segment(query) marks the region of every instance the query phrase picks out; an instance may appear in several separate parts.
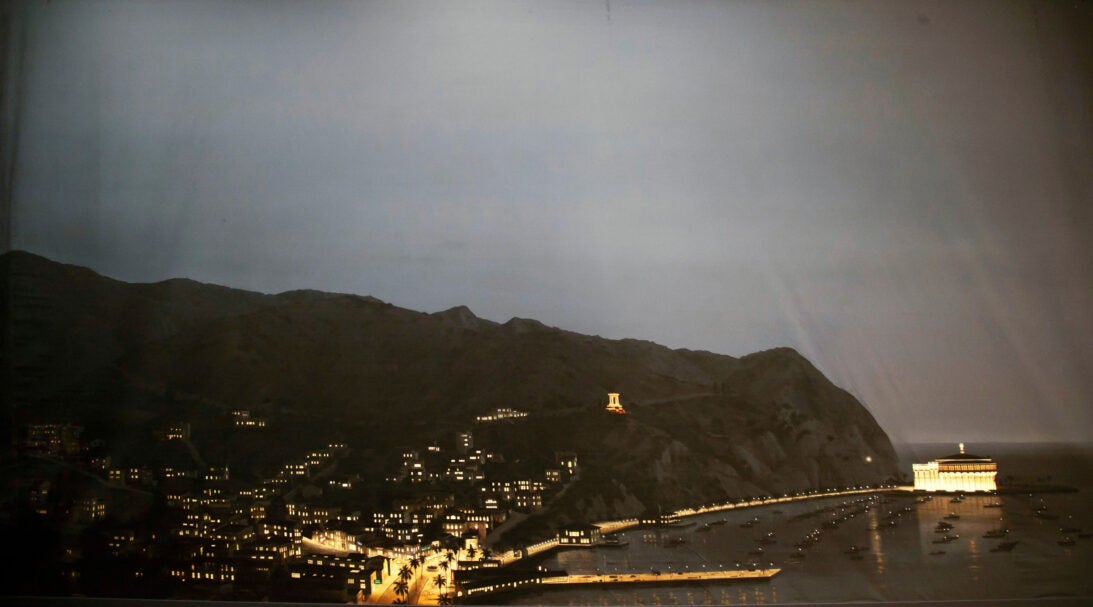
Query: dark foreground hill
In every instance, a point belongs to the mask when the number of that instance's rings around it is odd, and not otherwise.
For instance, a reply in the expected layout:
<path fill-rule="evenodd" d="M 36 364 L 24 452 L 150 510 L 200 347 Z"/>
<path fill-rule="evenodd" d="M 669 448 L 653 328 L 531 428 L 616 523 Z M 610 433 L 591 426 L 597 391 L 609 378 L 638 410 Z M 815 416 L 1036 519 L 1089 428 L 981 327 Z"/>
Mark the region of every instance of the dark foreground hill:
<path fill-rule="evenodd" d="M 897 473 L 897 459 L 887 436 L 856 398 L 835 386 L 794 350 L 781 348 L 737 358 L 705 352 L 670 349 L 650 342 L 585 336 L 517 317 L 503 324 L 481 319 L 462 307 L 429 315 L 400 308 L 370 297 L 305 291 L 268 295 L 175 279 L 153 284 L 128 284 L 23 252 L 0 256 L 4 307 L 5 423 L 13 439 L 28 421 L 77 421 L 111 446 L 118 461 L 151 448 L 151 430 L 175 419 L 194 419 L 194 442 L 202 453 L 256 474 L 315 444 L 344 440 L 360 455 L 359 470 L 366 478 L 381 478 L 404 447 L 419 447 L 470 426 L 474 416 L 502 406 L 531 412 L 526 422 L 475 428 L 475 442 L 510 454 L 510 460 L 547 461 L 559 450 L 579 453 L 582 479 L 551 507 L 563 517 L 593 518 L 764 492 L 784 492 L 884 480 Z M 202 420 L 222 419 L 234 409 L 249 409 L 271 421 L 263 435 L 233 442 L 202 431 Z M 608 392 L 620 392 L 631 414 L 618 417 L 601 411 Z"/>

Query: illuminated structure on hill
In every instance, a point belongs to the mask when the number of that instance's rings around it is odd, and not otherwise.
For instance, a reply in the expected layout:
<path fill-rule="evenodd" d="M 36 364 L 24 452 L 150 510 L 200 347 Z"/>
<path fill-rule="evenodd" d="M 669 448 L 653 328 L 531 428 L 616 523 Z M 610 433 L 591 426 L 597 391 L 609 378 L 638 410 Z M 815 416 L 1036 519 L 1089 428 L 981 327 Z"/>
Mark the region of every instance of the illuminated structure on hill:
<path fill-rule="evenodd" d="M 606 411 L 618 414 L 626 414 L 626 411 L 619 402 L 619 393 L 608 393 L 609 401 L 606 407 Z"/>
<path fill-rule="evenodd" d="M 928 491 L 959 492 L 996 491 L 997 464 L 990 458 L 965 453 L 964 444 L 959 443 L 959 453 L 922 464 L 913 464 L 915 490 Z"/>

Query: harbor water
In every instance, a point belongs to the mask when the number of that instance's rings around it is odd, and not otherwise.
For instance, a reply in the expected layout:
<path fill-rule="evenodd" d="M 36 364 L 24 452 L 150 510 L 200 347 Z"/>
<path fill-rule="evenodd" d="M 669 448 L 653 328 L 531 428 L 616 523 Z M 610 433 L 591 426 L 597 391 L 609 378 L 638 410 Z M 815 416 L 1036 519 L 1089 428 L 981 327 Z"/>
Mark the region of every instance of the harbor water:
<path fill-rule="evenodd" d="M 695 585 L 546 589 L 498 599 L 503 603 L 527 605 L 571 605 L 754 604 L 865 601 L 961 600 L 1060 597 L 1093 597 L 1093 577 L 1088 574 L 1093 557 L 1093 450 L 1066 446 L 988 445 L 975 451 L 999 461 L 999 477 L 1013 483 L 1072 486 L 1078 491 L 969 495 L 959 502 L 950 495 L 937 495 L 928 500 L 912 494 L 854 498 L 828 498 L 692 517 L 686 527 L 630 530 L 619 535 L 626 546 L 568 550 L 551 554 L 542 564 L 574 573 L 672 572 L 775 565 L 783 571 L 769 582 Z M 950 453 L 943 448 L 917 447 L 905 457 L 927 459 Z M 952 530 L 938 530 L 938 523 L 952 524 Z"/>

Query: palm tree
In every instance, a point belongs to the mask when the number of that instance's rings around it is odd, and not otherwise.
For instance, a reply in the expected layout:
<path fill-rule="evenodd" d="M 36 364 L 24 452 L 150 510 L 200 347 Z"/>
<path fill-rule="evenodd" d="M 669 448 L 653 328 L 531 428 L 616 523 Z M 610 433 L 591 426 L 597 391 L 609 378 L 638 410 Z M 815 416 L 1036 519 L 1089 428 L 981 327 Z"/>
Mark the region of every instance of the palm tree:
<path fill-rule="evenodd" d="M 467 548 L 467 553 L 468 559 L 472 560 L 476 557 L 476 552 L 475 548 L 472 546 Z"/>
<path fill-rule="evenodd" d="M 450 568 L 450 564 L 448 560 L 441 560 L 439 564 L 440 569 L 445 573 L 447 573 L 448 572 Z"/>
<path fill-rule="evenodd" d="M 393 585 L 396 595 L 401 598 L 406 597 L 409 593 L 409 586 L 405 580 L 401 579 L 396 580 Z"/>
<path fill-rule="evenodd" d="M 483 559 L 490 559 L 492 556 L 492 551 L 491 549 L 487 547 L 483 547 L 481 550 L 481 555 Z"/>
<path fill-rule="evenodd" d="M 438 605 L 452 605 L 452 598 L 447 594 L 442 594 L 438 596 Z"/>
<path fill-rule="evenodd" d="M 448 550 L 444 557 L 444 561 L 449 567 L 455 560 L 455 555 L 452 550 Z"/>
<path fill-rule="evenodd" d="M 442 592 L 445 587 L 446 587 L 447 583 L 445 576 L 441 574 L 437 574 L 432 581 L 435 587 Z"/>
<path fill-rule="evenodd" d="M 407 581 L 413 577 L 413 572 L 409 566 L 403 565 L 400 569 L 398 575 L 399 580 L 403 581 Z"/>

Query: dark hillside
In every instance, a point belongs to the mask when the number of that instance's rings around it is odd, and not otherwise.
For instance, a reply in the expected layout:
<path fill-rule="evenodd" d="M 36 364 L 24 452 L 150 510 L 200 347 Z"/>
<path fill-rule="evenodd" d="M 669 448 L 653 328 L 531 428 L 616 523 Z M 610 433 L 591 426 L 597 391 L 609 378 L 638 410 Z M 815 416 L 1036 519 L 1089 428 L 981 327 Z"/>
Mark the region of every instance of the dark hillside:
<path fill-rule="evenodd" d="M 107 442 L 121 461 L 154 447 L 153 431 L 176 419 L 191 421 L 197 451 L 255 477 L 319 443 L 347 442 L 356 455 L 355 465 L 368 482 L 377 482 L 403 449 L 445 439 L 470 426 L 474 416 L 504 406 L 531 412 L 531 417 L 519 423 L 474 428 L 480 444 L 544 466 L 558 450 L 580 454 L 582 478 L 555 506 L 574 517 L 599 518 L 657 505 L 666 507 L 762 492 L 781 492 L 888 478 L 896 471 L 896 457 L 885 434 L 858 400 L 832 384 L 795 350 L 781 348 L 737 358 L 712 353 L 670 349 L 647 341 L 584 336 L 518 317 L 501 324 L 478 318 L 464 306 L 430 315 L 400 308 L 371 297 L 303 291 L 267 295 L 183 280 L 133 285 L 17 251 L 0 257 L 5 301 L 9 307 L 3 356 L 7 370 L 6 408 L 16 428 L 31 421 L 72 420 Z M 232 410 L 250 410 L 269 422 L 266 428 L 242 434 L 231 430 Z M 620 392 L 631 414 L 620 418 L 602 412 L 607 392 Z"/>

